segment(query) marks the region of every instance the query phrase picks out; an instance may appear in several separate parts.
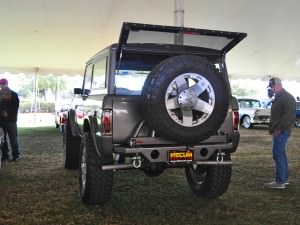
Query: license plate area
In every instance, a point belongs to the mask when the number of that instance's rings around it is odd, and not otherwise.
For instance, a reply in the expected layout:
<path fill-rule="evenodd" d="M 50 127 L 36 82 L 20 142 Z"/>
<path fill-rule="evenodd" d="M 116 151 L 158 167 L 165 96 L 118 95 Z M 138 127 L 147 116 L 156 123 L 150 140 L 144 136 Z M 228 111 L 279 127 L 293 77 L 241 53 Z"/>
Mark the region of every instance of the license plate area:
<path fill-rule="evenodd" d="M 168 151 L 168 159 L 170 163 L 185 162 L 192 162 L 193 160 L 193 156 L 194 152 L 190 150 L 170 150 L 172 151 Z"/>

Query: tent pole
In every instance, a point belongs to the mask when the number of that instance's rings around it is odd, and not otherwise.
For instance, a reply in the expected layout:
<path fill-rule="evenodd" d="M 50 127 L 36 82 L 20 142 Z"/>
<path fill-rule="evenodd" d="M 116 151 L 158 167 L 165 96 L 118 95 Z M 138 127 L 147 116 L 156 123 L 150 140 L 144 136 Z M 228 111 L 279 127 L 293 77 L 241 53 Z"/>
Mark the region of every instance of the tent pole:
<path fill-rule="evenodd" d="M 175 5 L 174 8 L 174 25 L 178 27 L 183 27 L 184 25 L 184 0 L 174 0 Z M 182 33 L 178 33 L 174 35 L 174 43 L 177 44 L 182 45 L 184 40 L 183 39 L 183 35 Z"/>
<path fill-rule="evenodd" d="M 37 116 L 37 98 L 38 86 L 38 82 L 37 78 L 38 80 L 37 76 L 39 69 L 40 68 L 36 67 L 34 69 L 35 73 L 34 84 L 34 124 L 36 124 Z"/>
<path fill-rule="evenodd" d="M 174 12 L 174 25 L 179 27 L 183 27 L 184 25 L 184 0 L 174 0 L 175 5 Z"/>

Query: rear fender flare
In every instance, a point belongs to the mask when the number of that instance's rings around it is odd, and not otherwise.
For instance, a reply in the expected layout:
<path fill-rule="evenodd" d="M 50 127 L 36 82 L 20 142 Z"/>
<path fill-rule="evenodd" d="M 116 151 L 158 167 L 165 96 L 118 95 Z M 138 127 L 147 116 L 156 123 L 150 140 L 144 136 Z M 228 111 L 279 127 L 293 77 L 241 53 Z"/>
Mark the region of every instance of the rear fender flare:
<path fill-rule="evenodd" d="M 92 116 L 89 116 L 84 122 L 84 132 L 90 132 L 92 139 L 96 152 L 99 157 L 103 157 L 103 151 L 101 151 L 102 145 L 99 138 L 96 138 L 96 133 L 99 132 L 99 128 L 98 123 L 96 118 Z"/>

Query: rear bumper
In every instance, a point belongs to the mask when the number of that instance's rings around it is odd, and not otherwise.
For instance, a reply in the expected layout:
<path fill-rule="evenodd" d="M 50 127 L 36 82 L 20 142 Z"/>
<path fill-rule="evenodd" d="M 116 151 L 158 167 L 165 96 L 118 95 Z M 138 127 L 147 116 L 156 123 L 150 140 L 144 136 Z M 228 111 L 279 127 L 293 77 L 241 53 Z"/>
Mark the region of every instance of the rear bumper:
<path fill-rule="evenodd" d="M 131 146 L 114 146 L 114 152 L 122 154 L 133 154 L 142 155 L 148 160 L 153 163 L 162 162 L 169 163 L 168 152 L 171 151 L 184 151 L 189 150 L 193 152 L 193 161 L 205 161 L 209 159 L 215 152 L 220 150 L 226 152 L 233 152 L 236 150 L 239 140 L 239 134 L 237 131 L 231 138 L 230 142 L 227 135 L 213 136 L 198 144 L 190 146 L 186 145 L 179 145 L 173 142 L 167 140 L 156 138 L 135 138 L 131 139 Z"/>
<path fill-rule="evenodd" d="M 240 138 L 239 132 L 234 132 L 229 139 L 228 135 L 220 135 L 212 136 L 204 141 L 198 144 L 189 146 L 184 144 L 178 145 L 179 144 L 165 139 L 148 137 L 134 138 L 130 139 L 129 145 L 112 145 L 112 136 L 104 136 L 98 137 L 98 146 L 100 144 L 101 154 L 108 156 L 114 153 L 133 155 L 142 155 L 148 160 L 153 163 L 160 162 L 169 162 L 168 155 L 168 151 L 184 151 L 188 150 L 193 151 L 193 161 L 205 161 L 209 159 L 215 152 L 220 150 L 227 153 L 231 153 L 235 152 L 238 146 Z"/>
<path fill-rule="evenodd" d="M 114 148 L 114 149 L 116 153 L 135 154 L 141 154 L 151 162 L 168 162 L 168 152 L 171 151 L 181 151 L 188 150 L 193 151 L 194 158 L 192 159 L 195 161 L 208 160 L 213 153 L 217 150 L 226 149 L 231 149 L 233 145 L 232 146 L 232 142 L 227 144 L 203 145 L 198 145 L 190 147 L 188 146 L 183 145 L 179 146 L 153 147 L 136 147 L 132 148 L 120 147 L 119 146 Z"/>
<path fill-rule="evenodd" d="M 268 124 L 270 121 L 270 116 L 255 116 L 251 119 L 251 123 L 258 124 Z"/>
<path fill-rule="evenodd" d="M 259 120 L 257 119 L 253 119 L 251 122 L 251 123 L 256 124 L 269 124 L 270 120 L 270 119 Z"/>

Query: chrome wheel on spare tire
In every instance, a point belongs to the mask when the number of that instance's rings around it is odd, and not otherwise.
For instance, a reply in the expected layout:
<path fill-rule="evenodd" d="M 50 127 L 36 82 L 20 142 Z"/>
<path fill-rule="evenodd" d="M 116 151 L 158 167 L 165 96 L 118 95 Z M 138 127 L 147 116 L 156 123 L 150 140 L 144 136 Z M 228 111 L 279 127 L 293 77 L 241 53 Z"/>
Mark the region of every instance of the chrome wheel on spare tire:
<path fill-rule="evenodd" d="M 143 101 L 142 108 L 147 122 L 159 135 L 179 142 L 188 143 L 198 142 L 203 140 L 216 133 L 219 128 L 222 124 L 227 114 L 229 102 L 229 93 L 226 80 L 216 69 L 214 65 L 206 59 L 199 56 L 189 55 L 182 55 L 169 58 L 165 60 L 156 66 L 147 77 L 142 92 Z"/>
<path fill-rule="evenodd" d="M 186 127 L 191 127 L 195 126 L 200 125 L 206 121 L 211 115 L 215 105 L 215 93 L 213 88 L 210 82 L 206 78 L 199 74 L 195 73 L 186 73 L 180 75 L 173 80 L 170 84 L 165 95 L 165 103 L 169 116 L 177 123 Z M 207 99 L 202 99 L 198 96 L 205 92 L 207 93 Z"/>

